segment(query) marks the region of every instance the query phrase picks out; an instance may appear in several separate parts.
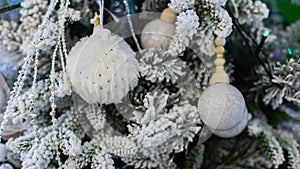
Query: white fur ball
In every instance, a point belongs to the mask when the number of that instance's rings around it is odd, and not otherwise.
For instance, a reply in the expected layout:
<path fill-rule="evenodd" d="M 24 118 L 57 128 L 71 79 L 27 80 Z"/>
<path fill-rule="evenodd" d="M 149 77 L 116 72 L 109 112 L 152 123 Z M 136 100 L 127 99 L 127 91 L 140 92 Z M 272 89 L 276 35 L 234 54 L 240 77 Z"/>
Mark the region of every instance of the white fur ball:
<path fill-rule="evenodd" d="M 113 35 L 109 30 L 96 27 L 92 35 L 89 37 L 82 38 L 71 50 L 67 59 L 67 69 L 73 89 L 78 94 L 88 103 L 98 103 L 103 104 L 120 103 L 123 97 L 132 89 L 137 85 L 138 79 L 138 62 L 135 57 L 135 53 L 124 40 L 124 39 L 117 35 Z"/>
<path fill-rule="evenodd" d="M 141 36 L 141 42 L 142 46 L 144 49 L 153 48 L 160 48 L 166 50 L 168 49 L 169 45 L 170 42 L 175 31 L 175 27 L 174 23 L 169 23 L 164 21 L 160 19 L 157 19 L 150 22 L 143 28 Z"/>
<path fill-rule="evenodd" d="M 204 90 L 199 99 L 198 108 L 201 120 L 218 136 L 218 131 L 220 136 L 227 135 L 221 132 L 228 132 L 228 136 L 224 137 L 231 137 L 236 135 L 240 133 L 245 127 L 243 120 L 245 120 L 245 116 L 247 119 L 247 110 L 244 99 L 241 93 L 236 88 L 229 84 L 225 83 L 216 83 Z M 234 130 L 233 128 L 239 125 L 239 122 L 241 126 L 239 130 Z"/>

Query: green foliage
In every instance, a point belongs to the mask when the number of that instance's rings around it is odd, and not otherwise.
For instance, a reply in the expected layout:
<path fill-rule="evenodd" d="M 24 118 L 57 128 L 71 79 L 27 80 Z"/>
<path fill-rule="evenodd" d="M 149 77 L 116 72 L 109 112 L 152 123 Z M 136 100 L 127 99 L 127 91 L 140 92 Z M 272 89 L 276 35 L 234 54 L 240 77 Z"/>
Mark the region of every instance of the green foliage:
<path fill-rule="evenodd" d="M 259 142 L 259 146 L 261 150 L 266 156 L 270 162 L 274 165 L 275 168 L 277 168 L 281 165 L 286 161 L 289 168 L 293 169 L 295 168 L 299 168 L 300 164 L 300 157 L 299 146 L 296 140 L 291 136 L 287 134 L 273 128 L 269 125 L 266 122 L 266 121 L 265 117 L 261 115 L 263 117 L 251 120 L 248 127 L 249 134 L 258 138 Z M 288 156 L 285 156 L 284 151 L 287 151 Z"/>
<path fill-rule="evenodd" d="M 248 137 L 246 133 L 242 133 L 242 134 L 234 138 L 228 139 L 221 139 L 217 137 L 213 137 L 203 144 L 205 144 L 205 151 L 203 164 L 201 169 L 253 169 L 257 168 L 262 169 L 271 167 L 271 163 L 264 157 L 258 149 L 258 140 Z"/>
<path fill-rule="evenodd" d="M 288 156 L 287 158 L 288 162 L 288 168 L 291 169 L 296 169 L 300 168 L 300 158 L 299 145 L 295 139 L 291 136 L 285 133 L 279 132 L 278 130 L 274 130 L 274 136 L 275 134 L 277 138 L 280 143 L 280 144 L 283 148 L 287 150 Z"/>
<path fill-rule="evenodd" d="M 261 133 L 259 137 L 260 145 L 261 150 L 265 153 L 268 159 L 274 164 L 275 168 L 279 168 L 277 167 L 284 162 L 284 159 L 283 152 L 282 148 L 277 140 L 273 135 L 271 132 L 264 132 L 266 133 Z"/>
<path fill-rule="evenodd" d="M 300 6 L 298 6 L 300 3 L 300 1 L 298 0 L 291 0 L 294 4 L 287 2 L 283 0 L 276 0 L 276 3 L 278 8 L 282 13 L 285 17 L 286 19 L 289 23 L 293 23 L 294 22 L 300 18 Z M 298 5 L 295 5 L 296 4 Z"/>
<path fill-rule="evenodd" d="M 261 77 L 260 80 L 254 83 L 257 89 L 263 89 L 265 92 L 263 99 L 264 103 L 272 105 L 273 109 L 275 109 L 282 105 L 285 100 L 293 102 L 296 104 L 300 105 L 300 90 L 299 92 L 300 86 L 300 58 L 297 59 L 291 58 L 287 60 L 286 59 L 286 63 L 280 63 L 272 64 L 271 67 L 273 74 L 273 78 L 271 82 L 265 71 L 261 68 L 257 70 L 257 74 Z"/>
<path fill-rule="evenodd" d="M 201 168 L 201 166 L 203 162 L 204 158 L 205 146 L 202 144 L 198 142 L 197 144 L 190 153 L 189 153 L 184 165 L 184 168 L 182 169 L 197 169 Z"/>

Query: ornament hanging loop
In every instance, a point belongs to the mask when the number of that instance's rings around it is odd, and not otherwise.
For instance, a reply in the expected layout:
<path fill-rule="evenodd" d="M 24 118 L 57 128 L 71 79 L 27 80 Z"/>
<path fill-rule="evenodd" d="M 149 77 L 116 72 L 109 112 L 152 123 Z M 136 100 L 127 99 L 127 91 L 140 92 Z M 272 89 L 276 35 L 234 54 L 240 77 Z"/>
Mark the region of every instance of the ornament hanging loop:
<path fill-rule="evenodd" d="M 94 24 L 94 28 L 98 27 L 99 25 L 102 30 L 103 26 L 103 22 L 104 8 L 104 2 L 105 1 L 101 0 L 102 1 L 98 3 L 99 5 L 99 7 L 100 17 L 97 12 L 95 12 L 94 17 L 94 18 L 89 21 L 91 22 L 89 23 Z"/>
<path fill-rule="evenodd" d="M 225 63 L 225 59 L 223 58 L 224 48 L 226 42 L 225 38 L 216 38 L 215 41 L 215 50 L 217 58 L 215 59 L 214 63 L 216 67 L 216 71 L 215 72 L 212 76 L 211 81 L 210 79 L 210 84 L 221 83 L 229 83 L 229 77 L 224 68 Z"/>
<path fill-rule="evenodd" d="M 95 12 L 94 17 L 92 21 L 92 22 L 94 25 L 94 27 L 96 27 L 100 25 L 101 27 L 101 20 L 98 14 L 96 13 L 98 12 Z"/>

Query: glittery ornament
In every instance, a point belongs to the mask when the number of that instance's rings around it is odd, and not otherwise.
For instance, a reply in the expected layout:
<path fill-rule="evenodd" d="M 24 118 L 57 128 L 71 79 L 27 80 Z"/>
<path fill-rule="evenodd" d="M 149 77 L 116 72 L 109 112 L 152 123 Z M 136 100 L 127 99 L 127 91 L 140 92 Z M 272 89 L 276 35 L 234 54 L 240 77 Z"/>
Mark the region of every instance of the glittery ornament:
<path fill-rule="evenodd" d="M 244 99 L 241 93 L 236 88 L 229 84 L 225 83 L 216 83 L 207 88 L 201 95 L 199 99 L 198 110 L 199 108 L 200 117 L 205 124 L 212 130 L 219 131 L 224 131 L 232 129 L 233 127 L 237 125 L 242 121 L 244 117 L 247 112 Z M 239 130 L 232 135 L 238 134 L 241 131 Z"/>
<path fill-rule="evenodd" d="M 135 53 L 124 40 L 124 39 L 117 35 L 113 35 L 108 29 L 104 29 L 99 26 L 96 26 L 92 35 L 89 37 L 82 38 L 71 50 L 67 59 L 67 69 L 73 89 L 77 93 L 88 103 L 100 103 L 102 104 L 119 103 L 126 94 L 137 85 L 138 77 L 138 62 L 135 57 Z"/>
<path fill-rule="evenodd" d="M 225 39 L 216 39 L 215 43 L 216 45 L 216 49 L 217 57 L 215 61 L 216 71 L 212 76 L 211 81 L 211 86 L 204 90 L 199 99 L 198 105 L 198 109 L 200 117 L 203 122 L 214 134 L 224 138 L 233 137 L 237 135 L 242 132 L 246 125 L 248 120 L 248 112 L 245 103 L 245 101 L 240 91 L 233 86 L 229 84 L 229 78 L 227 74 L 224 69 L 225 60 L 223 58 L 223 54 L 224 50 L 223 46 L 225 45 Z"/>
<path fill-rule="evenodd" d="M 174 23 L 176 18 L 176 14 L 169 8 L 166 8 L 163 12 L 160 18 L 161 19 L 156 19 L 150 22 L 143 28 L 141 38 L 141 42 L 142 46 L 144 49 L 153 48 L 161 48 L 165 50 L 167 50 L 169 46 L 169 44 L 175 31 L 175 25 Z"/>

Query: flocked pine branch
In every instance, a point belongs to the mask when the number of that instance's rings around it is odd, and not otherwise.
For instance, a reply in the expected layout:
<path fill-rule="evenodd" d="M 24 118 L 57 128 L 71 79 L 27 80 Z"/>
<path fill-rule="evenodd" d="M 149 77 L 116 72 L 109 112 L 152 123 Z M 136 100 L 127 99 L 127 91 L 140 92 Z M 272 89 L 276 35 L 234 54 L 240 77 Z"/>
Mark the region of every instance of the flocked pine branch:
<path fill-rule="evenodd" d="M 273 128 L 265 122 L 265 118 L 263 117 L 260 119 L 254 119 L 249 123 L 248 128 L 250 135 L 259 138 L 261 150 L 266 154 L 268 158 L 273 164 L 276 169 L 279 165 L 283 164 L 284 161 L 287 161 L 290 168 L 298 168 L 300 163 L 299 162 L 299 146 L 297 142 L 292 136 L 285 133 L 283 133 Z M 288 153 L 288 157 L 284 157 L 283 150 L 285 149 Z"/>
<path fill-rule="evenodd" d="M 6 26 L 10 25 L 8 24 L 15 25 L 16 25 L 12 20 L 10 24 L 9 22 L 10 21 L 3 21 L 1 32 L 2 35 L 1 38 L 2 43 L 6 46 L 8 50 L 14 50 L 18 49 L 26 54 L 26 50 L 29 45 L 31 45 L 31 41 L 33 38 L 33 34 L 37 31 L 38 27 L 42 22 L 42 19 L 45 14 L 48 7 L 48 2 L 44 0 L 34 1 L 28 1 L 28 0 L 21 3 L 22 8 L 20 11 L 21 16 L 20 19 L 21 23 L 17 26 L 13 26 L 15 27 L 15 34 L 7 33 L 11 31 L 6 29 L 10 28 Z"/>
<path fill-rule="evenodd" d="M 291 169 L 295 169 L 300 168 L 300 153 L 299 149 L 300 147 L 296 140 L 290 135 L 287 134 L 279 131 L 277 130 L 275 130 L 274 133 L 278 139 L 278 140 L 283 148 L 287 150 L 288 156 L 288 164 L 289 164 L 288 168 Z"/>
<path fill-rule="evenodd" d="M 272 105 L 274 109 L 279 107 L 279 106 L 283 104 L 284 99 L 295 103 L 299 105 L 300 105 L 300 91 L 299 93 L 300 85 L 300 60 L 299 58 L 297 59 L 291 58 L 286 61 L 286 63 L 280 63 L 272 64 L 273 78 L 271 82 L 269 78 L 266 74 L 261 68 L 257 70 L 257 72 L 260 76 L 261 77 L 259 81 L 254 84 L 257 86 L 265 90 L 265 94 L 263 98 L 264 103 Z"/>
<path fill-rule="evenodd" d="M 71 120 L 75 120 L 74 110 L 64 111 L 58 110 L 57 114 L 63 114 L 58 120 L 56 130 L 48 123 L 43 125 L 36 134 L 25 132 L 23 136 L 9 142 L 9 147 L 22 156 L 24 166 L 29 167 L 36 165 L 40 168 L 45 168 L 51 161 L 56 161 L 64 168 L 115 168 L 113 157 L 120 157 L 127 165 L 137 168 L 176 168 L 173 158 L 175 153 L 186 151 L 188 143 L 191 142 L 200 128 L 197 124 L 200 123 L 197 113 L 197 108 L 184 99 L 189 99 L 183 96 L 178 99 L 178 95 L 167 91 L 162 83 L 156 89 L 146 93 L 140 107 L 136 107 L 131 120 L 128 125 L 128 135 L 115 135 L 107 131 L 108 121 L 107 117 L 110 112 L 104 109 L 96 110 L 92 107 L 86 110 L 88 123 L 93 126 L 96 133 L 92 139 L 81 144 L 84 140 L 80 125 Z M 210 55 L 214 54 L 214 40 L 215 36 L 227 37 L 231 33 L 232 22 L 224 7 L 226 0 L 218 1 L 189 1 L 171 0 L 170 6 L 178 15 L 176 23 L 176 33 L 170 47 L 169 52 L 173 52 L 175 56 L 183 54 L 185 48 L 191 44 L 195 36 L 201 52 Z M 277 136 L 276 131 L 263 122 L 259 122 L 257 129 L 251 122 L 253 135 L 259 137 L 264 142 L 265 152 L 276 167 L 284 161 L 283 149 L 287 149 L 289 154 L 289 160 L 291 168 L 297 166 L 297 143 L 287 135 Z M 182 74 L 182 68 L 184 64 L 179 63 L 175 58 L 164 60 L 168 57 L 158 57 L 154 52 L 147 56 L 143 56 L 141 74 L 153 83 L 159 83 L 165 80 L 175 82 Z M 240 21 L 245 17 L 252 22 L 261 21 L 266 15 L 266 7 L 259 1 L 235 1 L 236 3 Z M 193 80 L 193 73 L 202 73 L 196 79 L 197 83 L 192 85 L 192 90 L 187 94 L 187 87 L 178 93 L 189 95 L 194 91 L 202 89 L 201 79 L 207 79 L 206 73 L 210 71 L 202 67 L 187 75 Z M 202 161 L 203 149 L 201 144 L 188 156 L 190 160 L 185 165 L 190 168 L 200 168 Z M 39 107 L 49 107 L 48 102 L 49 93 L 35 94 L 36 108 L 42 113 L 49 112 Z M 49 30 L 45 30 L 41 37 L 34 37 L 50 40 L 50 48 L 54 46 L 51 36 L 55 37 L 56 26 L 54 21 L 49 20 Z M 16 41 L 13 48 L 17 48 L 22 39 L 18 34 L 10 34 L 11 42 Z M 47 90 L 48 82 L 36 84 L 35 92 Z M 54 157 L 61 153 L 68 156 L 64 164 Z M 247 160 L 241 161 L 236 164 L 221 165 L 219 169 L 225 166 L 229 168 L 241 166 Z M 256 154 L 248 158 L 251 162 L 263 160 Z M 18 30 L 18 25 L 8 25 L 5 29 Z M 26 94 L 24 94 L 19 102 L 25 102 Z M 29 15 L 21 14 L 28 19 L 33 18 Z M 55 82 L 54 87 L 60 87 L 59 82 Z M 47 49 L 42 43 L 40 48 Z M 36 138 L 40 138 L 40 142 L 35 142 Z M 25 112 L 20 105 L 20 112 Z M 26 113 L 19 113 L 20 117 Z M 47 117 L 41 116 L 45 121 Z M 172 100 L 173 97 L 177 99 L 176 101 Z M 243 15 L 244 11 L 248 15 Z M 224 151 L 220 153 L 228 153 Z"/>
<path fill-rule="evenodd" d="M 259 119 L 254 119 L 249 123 L 248 127 L 250 135 L 254 136 L 259 138 L 261 147 L 261 150 L 266 154 L 268 158 L 273 164 L 275 168 L 279 168 L 277 167 L 282 164 L 285 161 L 283 153 L 283 150 L 278 141 L 271 131 L 272 129 L 269 125 L 265 124 L 266 123 Z"/>
<path fill-rule="evenodd" d="M 179 77 L 184 75 L 186 73 L 182 70 L 186 67 L 184 62 L 177 58 L 171 56 L 167 53 L 161 50 L 154 49 L 150 49 L 144 53 L 140 61 L 139 70 L 141 74 L 141 76 L 145 77 L 145 79 L 150 81 L 153 82 L 161 82 L 166 79 L 166 82 L 170 82 L 175 83 Z"/>
<path fill-rule="evenodd" d="M 224 38 L 225 38 L 231 33 L 232 29 L 232 20 L 227 12 L 223 7 L 224 7 L 227 1 L 225 0 L 221 0 L 223 1 L 197 1 L 195 2 L 195 6 L 197 14 L 199 17 L 199 25 L 195 39 L 197 44 L 200 48 L 201 52 L 207 55 L 211 56 L 215 54 L 214 47 L 214 43 L 215 37 Z"/>
<path fill-rule="evenodd" d="M 290 135 L 294 135 L 293 136 L 296 140 L 300 140 L 300 122 L 297 120 L 289 120 L 291 121 L 280 123 L 280 125 L 278 127 L 280 131 L 283 131 L 290 134 Z"/>
<path fill-rule="evenodd" d="M 76 118 L 74 111 L 69 111 L 66 115 L 62 115 L 58 120 L 57 128 L 54 131 L 52 126 L 44 127 L 39 128 L 37 135 L 30 131 L 26 132 L 24 136 L 21 136 L 15 139 L 10 139 L 7 144 L 7 147 L 15 153 L 20 154 L 22 162 L 22 166 L 25 168 L 46 168 L 55 156 L 60 155 L 60 150 L 64 155 L 71 156 L 76 156 L 81 153 L 81 140 L 83 137 L 83 132 L 80 128 L 79 124 Z M 59 145 L 59 149 L 55 148 Z M 57 138 L 58 142 L 54 140 Z"/>
<path fill-rule="evenodd" d="M 193 39 L 194 34 L 196 34 L 198 26 L 199 26 L 199 18 L 196 13 L 193 9 L 188 9 L 188 8 L 183 11 L 176 17 L 176 21 L 175 24 L 176 26 L 175 31 L 175 35 L 173 36 L 169 46 L 168 53 L 175 56 L 182 55 L 184 51 L 189 45 Z"/>
<path fill-rule="evenodd" d="M 172 166 L 169 155 L 175 152 L 181 152 L 185 150 L 188 143 L 192 141 L 194 136 L 200 129 L 200 127 L 195 125 L 200 122 L 197 119 L 197 108 L 184 101 L 180 105 L 175 105 L 170 109 L 167 108 L 169 95 L 154 91 L 156 92 L 147 94 L 144 100 L 144 106 L 138 111 L 133 112 L 134 115 L 133 120 L 137 122 L 137 124 L 128 125 L 131 137 L 135 138 L 138 152 L 141 156 L 130 158 L 123 158 L 125 162 L 138 168 L 143 166 L 148 168 L 155 167 L 164 168 L 169 165 Z"/>
<path fill-rule="evenodd" d="M 50 103 L 49 98 L 51 94 L 50 90 L 46 87 L 50 85 L 50 81 L 49 79 L 45 79 L 37 82 L 37 88 L 35 89 L 34 98 L 35 109 L 30 112 L 34 111 L 34 113 L 38 115 L 40 125 L 44 125 L 47 124 L 48 111 L 50 106 Z M 25 122 L 26 125 L 29 125 L 30 118 L 29 114 L 30 110 L 30 103 L 28 100 L 29 95 L 32 94 L 32 89 L 28 89 L 28 90 L 18 97 L 15 103 L 15 107 L 14 108 L 7 118 L 11 120 L 15 124 L 21 123 Z M 57 73 L 56 76 L 57 77 L 55 83 L 55 94 L 59 97 L 63 97 L 71 94 L 70 88 L 69 84 L 64 82 L 62 73 Z"/>
<path fill-rule="evenodd" d="M 99 168 L 105 168 L 112 169 L 114 168 L 113 163 L 114 165 L 114 162 L 111 155 L 103 151 L 103 149 L 98 145 L 98 141 L 95 139 L 93 139 L 89 142 L 85 142 L 82 147 L 82 153 L 80 154 L 76 157 L 69 157 L 64 165 L 64 168 L 70 169 L 74 168 L 78 169 L 86 167 L 89 167 L 94 169 Z"/>
<path fill-rule="evenodd" d="M 257 43 L 261 41 L 262 33 L 266 30 L 270 30 L 270 28 L 267 28 L 264 24 L 264 20 L 268 18 L 270 12 L 265 2 L 258 0 L 237 0 L 233 1 L 228 1 L 228 3 L 232 12 L 232 14 L 247 31 L 249 34 L 253 36 L 253 38 Z M 268 37 L 267 42 L 273 42 L 276 37 L 272 34 Z"/>
<path fill-rule="evenodd" d="M 229 1 L 233 4 L 229 4 L 233 7 L 235 17 L 237 17 L 240 23 L 241 24 L 245 24 L 250 25 L 254 27 L 258 27 L 262 26 L 262 20 L 268 18 L 269 13 L 269 9 L 267 8 L 266 4 L 260 1 L 254 0 L 238 0 L 234 1 Z"/>
<path fill-rule="evenodd" d="M 26 0 L 21 3 L 20 18 L 20 24 L 13 21 L 0 20 L 0 44 L 5 45 L 8 51 L 18 50 L 27 55 L 28 48 L 31 48 L 33 44 L 31 43 L 33 38 L 37 38 L 42 40 L 43 42 L 39 44 L 40 49 L 45 53 L 48 53 L 52 47 L 56 44 L 58 35 L 58 25 L 51 19 L 47 21 L 47 27 L 45 27 L 42 35 L 35 34 L 38 30 L 38 26 L 42 23 L 44 16 L 49 6 L 49 1 L 45 0 L 38 0 L 34 1 L 30 0 Z M 80 18 L 80 12 L 73 9 L 69 7 L 67 16 L 70 20 L 74 21 L 78 21 Z M 34 37 L 38 35 L 40 37 Z"/>

